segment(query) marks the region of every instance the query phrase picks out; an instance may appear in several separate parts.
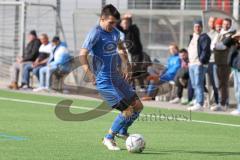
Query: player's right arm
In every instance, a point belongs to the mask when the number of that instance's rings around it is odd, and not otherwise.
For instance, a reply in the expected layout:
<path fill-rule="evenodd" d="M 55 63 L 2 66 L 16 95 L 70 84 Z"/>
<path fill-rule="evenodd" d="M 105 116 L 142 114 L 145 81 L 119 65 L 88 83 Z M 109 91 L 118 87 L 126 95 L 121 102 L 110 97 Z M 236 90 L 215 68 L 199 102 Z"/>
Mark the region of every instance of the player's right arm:
<path fill-rule="evenodd" d="M 83 42 L 82 49 L 80 51 L 80 62 L 82 65 L 83 69 L 85 72 L 87 76 L 93 84 L 96 84 L 95 77 L 93 73 L 90 68 L 89 61 L 88 63 L 88 58 L 89 52 L 91 52 L 94 47 L 97 43 L 98 42 L 99 36 L 98 32 L 96 28 L 93 28 L 88 34 L 85 39 L 84 44 Z"/>
<path fill-rule="evenodd" d="M 89 79 L 94 85 L 96 84 L 95 77 L 91 70 L 88 62 L 88 58 L 87 58 L 89 53 L 87 49 L 83 48 L 80 50 L 80 62 L 82 65 L 84 71 Z"/>

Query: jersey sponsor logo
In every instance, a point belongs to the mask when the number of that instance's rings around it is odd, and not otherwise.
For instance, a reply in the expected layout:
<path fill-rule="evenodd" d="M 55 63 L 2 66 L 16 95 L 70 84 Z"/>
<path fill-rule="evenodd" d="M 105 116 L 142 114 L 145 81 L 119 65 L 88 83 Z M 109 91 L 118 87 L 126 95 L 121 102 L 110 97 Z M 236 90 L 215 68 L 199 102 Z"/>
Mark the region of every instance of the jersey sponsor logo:
<path fill-rule="evenodd" d="M 107 42 L 103 47 L 104 52 L 109 53 L 116 52 L 117 46 L 118 45 L 114 42 Z"/>

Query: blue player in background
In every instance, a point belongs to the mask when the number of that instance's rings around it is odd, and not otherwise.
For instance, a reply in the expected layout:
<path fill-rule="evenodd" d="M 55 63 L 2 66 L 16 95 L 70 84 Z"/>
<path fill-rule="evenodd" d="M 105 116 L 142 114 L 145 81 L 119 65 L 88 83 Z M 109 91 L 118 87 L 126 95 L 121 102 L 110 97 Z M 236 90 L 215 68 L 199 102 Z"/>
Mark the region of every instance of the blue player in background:
<path fill-rule="evenodd" d="M 143 106 L 141 102 L 131 86 L 129 85 L 127 81 L 130 77 L 130 65 L 128 60 L 126 51 L 122 41 L 120 39 L 120 32 L 115 28 L 116 24 L 120 19 L 120 14 L 116 8 L 110 4 L 105 6 L 104 6 L 101 12 L 99 24 L 92 29 L 88 34 L 83 44 L 82 48 L 80 52 L 80 61 L 86 74 L 93 84 L 95 84 L 97 89 L 102 97 L 107 103 L 111 108 L 121 111 L 115 119 L 109 131 L 106 135 L 103 140 L 103 144 L 110 150 L 120 150 L 120 148 L 116 145 L 115 140 L 115 136 L 125 139 L 129 136 L 128 129 L 132 124 L 138 117 L 143 108 Z M 88 64 L 88 55 L 92 55 L 92 64 Z M 121 61 L 121 65 L 125 67 L 125 69 L 120 71 L 118 65 Z"/>

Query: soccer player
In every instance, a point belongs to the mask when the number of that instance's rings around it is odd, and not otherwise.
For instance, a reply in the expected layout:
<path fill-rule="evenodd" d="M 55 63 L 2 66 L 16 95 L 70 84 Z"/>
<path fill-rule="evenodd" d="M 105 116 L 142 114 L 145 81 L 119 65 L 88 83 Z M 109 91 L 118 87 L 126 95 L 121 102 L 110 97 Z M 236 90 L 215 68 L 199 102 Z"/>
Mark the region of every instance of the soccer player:
<path fill-rule="evenodd" d="M 88 34 L 82 46 L 80 53 L 80 61 L 86 74 L 93 84 L 96 84 L 96 87 L 102 97 L 107 103 L 111 108 L 121 111 L 115 119 L 109 131 L 106 135 L 103 140 L 103 144 L 110 150 L 120 150 L 120 148 L 116 145 L 115 140 L 115 136 L 125 139 L 128 137 L 128 129 L 132 124 L 138 117 L 143 108 L 143 106 L 141 102 L 131 86 L 129 85 L 127 81 L 130 77 L 130 66 L 129 62 L 127 58 L 127 54 L 123 44 L 120 40 L 120 32 L 115 28 L 116 24 L 120 19 L 120 15 L 117 9 L 112 5 L 110 4 L 103 7 L 101 13 L 100 17 L 99 24 L 94 27 Z M 126 67 L 121 73 L 118 66 L 120 60 L 121 61 L 121 65 Z M 92 63 L 91 66 L 88 62 L 88 55 L 92 55 Z"/>

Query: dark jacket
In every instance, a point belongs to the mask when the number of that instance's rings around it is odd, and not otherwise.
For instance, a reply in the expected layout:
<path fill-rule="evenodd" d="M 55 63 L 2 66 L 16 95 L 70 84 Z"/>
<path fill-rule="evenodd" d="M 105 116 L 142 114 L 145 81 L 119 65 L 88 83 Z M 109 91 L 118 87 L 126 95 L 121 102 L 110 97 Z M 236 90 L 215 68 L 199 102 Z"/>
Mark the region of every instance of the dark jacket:
<path fill-rule="evenodd" d="M 41 45 L 41 43 L 39 39 L 34 39 L 34 40 L 28 43 L 24 51 L 23 56 L 23 60 L 24 62 L 29 61 L 35 61 L 39 54 L 39 49 Z"/>
<path fill-rule="evenodd" d="M 139 28 L 134 24 L 132 26 L 131 24 L 128 30 L 122 30 L 125 35 L 125 40 L 133 43 L 130 44 L 132 45 L 128 45 L 128 48 L 127 48 L 132 57 L 134 62 L 139 62 L 143 60 L 143 48 L 141 43 L 140 36 Z"/>
<path fill-rule="evenodd" d="M 232 46 L 230 50 L 229 59 L 228 57 L 228 62 L 230 66 L 231 67 L 238 70 L 239 72 L 240 70 L 240 48 L 236 46 Z"/>
<path fill-rule="evenodd" d="M 198 41 L 198 56 L 199 60 L 201 63 L 202 64 L 208 64 L 209 62 L 209 61 L 211 54 L 211 50 L 210 46 L 211 44 L 211 40 L 209 36 L 205 33 L 204 33 L 200 35 Z M 191 41 L 193 37 L 194 36 L 190 35 L 190 41 L 188 42 L 192 42 Z"/>
<path fill-rule="evenodd" d="M 230 47 L 230 49 L 227 61 L 228 61 L 228 65 L 231 67 L 240 71 L 240 48 L 236 41 L 230 37 L 226 38 L 223 42 L 223 44 L 227 46 L 229 49 Z"/>

